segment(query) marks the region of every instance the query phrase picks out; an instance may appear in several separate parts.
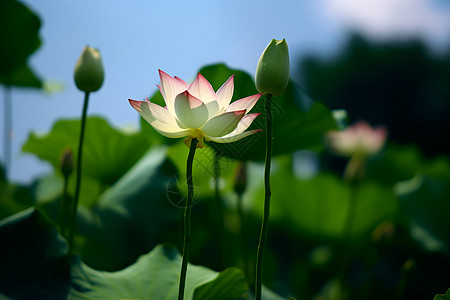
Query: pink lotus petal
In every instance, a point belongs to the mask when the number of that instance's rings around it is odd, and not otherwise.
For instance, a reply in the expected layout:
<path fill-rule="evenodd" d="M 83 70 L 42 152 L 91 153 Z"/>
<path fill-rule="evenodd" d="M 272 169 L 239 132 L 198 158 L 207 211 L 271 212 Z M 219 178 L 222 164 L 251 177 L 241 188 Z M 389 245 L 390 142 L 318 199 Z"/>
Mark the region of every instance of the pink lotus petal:
<path fill-rule="evenodd" d="M 133 99 L 129 99 L 128 98 L 129 102 L 133 108 L 139 112 L 141 112 L 142 111 L 140 107 L 142 102 L 143 101 L 131 100 Z"/>
<path fill-rule="evenodd" d="M 185 82 L 185 81 L 180 78 L 176 76 L 174 78 L 185 87 L 186 91 L 189 87 L 189 84 Z"/>
<path fill-rule="evenodd" d="M 161 84 L 157 85 L 165 101 L 166 106 L 162 107 L 149 101 L 138 101 L 129 99 L 130 103 L 153 128 L 164 136 L 173 138 L 186 137 L 188 142 L 195 137 L 202 143 L 203 139 L 212 140 L 220 143 L 233 142 L 262 130 L 254 130 L 246 131 L 259 114 L 255 113 L 246 115 L 255 105 L 261 94 L 250 96 L 236 101 L 230 105 L 234 90 L 234 74 L 218 89 L 217 96 L 210 83 L 199 73 L 193 83 L 189 85 L 183 80 L 177 77 L 172 77 L 159 69 Z"/>
<path fill-rule="evenodd" d="M 243 132 L 251 125 L 255 118 L 259 116 L 261 114 L 259 113 L 255 113 L 251 114 L 248 114 L 243 117 L 238 124 L 238 125 L 235 131 L 237 133 L 241 133 Z"/>
<path fill-rule="evenodd" d="M 173 78 L 169 75 L 161 70 L 159 70 L 160 79 L 161 81 L 161 85 L 160 90 L 163 97 L 168 108 L 169 112 L 174 113 L 174 105 L 175 97 L 179 94 L 184 91 L 186 91 L 186 87 L 181 83 L 177 80 Z"/>
<path fill-rule="evenodd" d="M 205 103 L 207 103 L 211 101 L 216 101 L 216 95 L 213 88 L 209 82 L 208 82 L 199 72 L 196 78 L 193 83 L 189 86 L 188 90 L 190 94 L 200 99 Z"/>
<path fill-rule="evenodd" d="M 384 127 L 380 127 L 373 129 L 366 121 L 360 121 L 342 131 L 335 131 L 328 133 L 327 137 L 332 149 L 339 154 L 347 156 L 351 156 L 355 154 L 368 155 L 372 155 L 380 151 L 384 145 L 387 137 L 387 131 Z"/>
<path fill-rule="evenodd" d="M 223 109 L 227 107 L 231 101 L 234 91 L 234 75 L 232 75 L 218 90 L 216 93 L 217 99 L 218 104 L 219 102 L 219 109 Z"/>
<path fill-rule="evenodd" d="M 226 135 L 230 133 L 235 130 L 239 122 L 245 114 L 245 110 L 238 111 L 228 112 L 219 115 L 208 120 L 202 128 L 201 127 L 202 131 L 207 138 L 214 137 L 218 137 Z"/>
<path fill-rule="evenodd" d="M 190 131 L 189 129 L 184 129 L 180 128 L 178 124 L 176 119 L 166 110 L 160 106 L 156 104 L 150 102 L 142 101 L 138 101 L 129 99 L 131 106 L 136 109 L 143 118 L 157 131 L 161 134 L 165 136 L 170 138 L 174 138 L 183 137 L 189 135 Z"/>
<path fill-rule="evenodd" d="M 237 141 L 246 137 L 254 134 L 263 130 L 259 129 L 255 129 L 257 130 L 252 130 L 245 132 L 238 133 L 234 133 L 234 132 L 222 137 L 212 137 L 208 138 L 208 139 L 218 143 L 229 143 Z"/>
<path fill-rule="evenodd" d="M 227 112 L 231 111 L 242 110 L 246 109 L 248 113 L 253 107 L 262 94 L 256 94 L 251 96 L 250 96 L 236 101 L 230 104 L 226 109 Z"/>

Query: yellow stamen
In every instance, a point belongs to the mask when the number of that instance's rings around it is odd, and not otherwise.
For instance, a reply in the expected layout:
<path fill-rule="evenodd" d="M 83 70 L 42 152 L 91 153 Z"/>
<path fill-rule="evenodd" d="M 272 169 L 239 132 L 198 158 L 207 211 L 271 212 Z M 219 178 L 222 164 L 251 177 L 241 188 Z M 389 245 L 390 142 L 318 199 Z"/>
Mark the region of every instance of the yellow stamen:
<path fill-rule="evenodd" d="M 199 129 L 194 129 L 189 136 L 184 139 L 184 143 L 190 148 L 192 139 L 195 138 L 199 139 L 198 140 L 198 143 L 196 148 L 202 148 L 205 146 L 204 142 L 204 138 L 201 130 Z"/>

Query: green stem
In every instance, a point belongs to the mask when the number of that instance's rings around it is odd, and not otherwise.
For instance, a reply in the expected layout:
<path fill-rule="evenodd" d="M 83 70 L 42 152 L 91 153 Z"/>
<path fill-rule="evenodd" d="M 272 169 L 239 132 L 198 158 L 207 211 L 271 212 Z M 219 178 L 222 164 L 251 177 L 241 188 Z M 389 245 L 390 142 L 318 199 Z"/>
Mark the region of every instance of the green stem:
<path fill-rule="evenodd" d="M 414 264 L 414 260 L 413 259 L 409 259 L 404 263 L 401 278 L 399 284 L 398 284 L 396 293 L 395 300 L 400 300 L 405 299 L 405 296 L 408 278 L 412 268 Z"/>
<path fill-rule="evenodd" d="M 257 254 L 256 274 L 256 278 L 255 289 L 256 300 L 261 300 L 262 294 L 262 268 L 264 251 L 266 246 L 267 237 L 268 231 L 268 224 L 270 213 L 270 198 L 271 196 L 270 179 L 271 159 L 272 155 L 272 120 L 271 109 L 270 104 L 272 96 L 271 94 L 267 94 L 265 103 L 266 117 L 266 146 L 265 169 L 264 178 L 265 188 L 265 192 L 264 211 L 261 230 L 260 237 Z"/>
<path fill-rule="evenodd" d="M 349 297 L 348 296 L 349 291 L 347 287 L 346 280 L 348 268 L 350 264 L 352 253 L 348 251 L 346 251 L 345 246 L 351 245 L 351 240 L 356 212 L 357 208 L 358 186 L 358 182 L 354 180 L 349 181 L 350 186 L 349 193 L 348 205 L 347 214 L 344 225 L 343 229 L 342 234 L 343 243 L 340 250 L 341 254 L 341 265 L 339 274 L 340 290 L 341 299 L 345 299 Z"/>
<path fill-rule="evenodd" d="M 68 194 L 68 181 L 69 177 L 68 176 L 64 176 L 64 184 L 62 197 L 60 207 L 60 229 L 61 235 L 65 238 L 67 238 L 66 233 L 66 228 L 68 220 L 70 216 L 70 207 L 71 205 L 70 200 Z"/>
<path fill-rule="evenodd" d="M 193 203 L 194 190 L 192 174 L 192 169 L 194 157 L 198 141 L 196 138 L 193 138 L 191 142 L 189 153 L 187 161 L 186 173 L 188 188 L 188 196 L 185 208 L 184 215 L 184 236 L 183 255 L 181 271 L 180 276 L 180 282 L 179 287 L 178 300 L 183 300 L 184 298 L 185 285 L 186 279 L 187 267 L 189 256 L 190 244 L 191 236 L 190 225 L 192 203 Z"/>
<path fill-rule="evenodd" d="M 349 198 L 347 214 L 343 230 L 343 238 L 347 241 L 347 245 L 349 241 L 350 242 L 352 234 L 355 216 L 356 216 L 357 202 L 358 189 L 358 185 L 357 183 L 352 181 L 350 184 Z"/>
<path fill-rule="evenodd" d="M 5 167 L 4 165 L 5 171 L 5 179 L 9 178 L 8 177 L 8 172 L 10 171 L 11 161 L 11 155 L 12 133 L 12 114 L 11 89 L 11 85 L 7 84 L 4 88 L 4 102 L 5 100 L 4 107 L 4 143 Z"/>
<path fill-rule="evenodd" d="M 82 153 L 84 137 L 87 114 L 87 111 L 89 99 L 89 92 L 85 92 L 85 96 L 82 115 L 80 136 L 79 143 L 77 159 L 76 180 L 75 195 L 72 204 L 70 223 L 69 230 L 69 253 L 72 253 L 73 249 L 73 241 L 76 224 L 77 209 L 79 200 L 80 189 L 81 185 L 81 179 L 82 169 L 81 171 L 82 163 Z"/>

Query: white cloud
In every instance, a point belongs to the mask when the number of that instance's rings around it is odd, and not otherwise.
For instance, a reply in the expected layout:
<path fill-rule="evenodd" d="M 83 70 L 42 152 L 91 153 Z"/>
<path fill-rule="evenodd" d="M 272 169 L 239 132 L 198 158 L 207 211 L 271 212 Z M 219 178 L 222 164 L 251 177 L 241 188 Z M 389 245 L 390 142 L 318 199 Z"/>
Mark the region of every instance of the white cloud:
<path fill-rule="evenodd" d="M 380 39 L 401 38 L 420 37 L 432 43 L 436 46 L 443 46 L 448 44 L 450 39 L 450 10 L 446 7 L 440 7 L 434 2 L 430 0 L 321 0 L 322 9 L 328 21 L 334 24 L 357 29 L 369 35 L 370 37 Z"/>

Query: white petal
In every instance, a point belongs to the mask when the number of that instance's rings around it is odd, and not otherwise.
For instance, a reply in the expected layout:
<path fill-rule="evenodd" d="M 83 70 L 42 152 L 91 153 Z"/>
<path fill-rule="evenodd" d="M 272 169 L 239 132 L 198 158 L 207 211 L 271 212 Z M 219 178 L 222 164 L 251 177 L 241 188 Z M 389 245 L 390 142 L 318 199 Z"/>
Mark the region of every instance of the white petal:
<path fill-rule="evenodd" d="M 218 104 L 219 102 L 219 107 L 221 110 L 226 108 L 229 104 L 231 101 L 233 95 L 234 89 L 234 75 L 232 75 L 219 89 L 216 93 L 217 99 Z"/>
<path fill-rule="evenodd" d="M 209 119 L 214 117 L 218 114 L 220 109 L 217 101 L 212 101 L 205 104 L 208 110 Z"/>
<path fill-rule="evenodd" d="M 200 100 L 190 94 L 190 93 L 186 91 L 176 96 L 175 103 L 175 111 L 178 119 L 185 127 L 193 129 L 197 129 L 201 127 L 208 119 L 208 109 L 204 103 Z"/>
<path fill-rule="evenodd" d="M 246 131 L 248 132 L 236 133 L 231 133 L 225 136 L 221 137 L 213 137 L 207 139 L 219 143 L 229 143 L 237 141 L 253 134 L 257 132 L 262 131 L 261 129 L 255 129 L 257 130 Z"/>
<path fill-rule="evenodd" d="M 165 101 L 167 107 L 170 113 L 175 114 L 174 105 L 175 97 L 179 94 L 187 90 L 187 87 L 183 83 L 164 72 L 159 69 L 159 73 L 161 82 L 160 90 L 163 97 Z"/>
<path fill-rule="evenodd" d="M 243 111 L 227 112 L 212 118 L 208 120 L 204 126 L 201 129 L 205 137 L 211 139 L 211 137 L 218 137 L 226 135 L 235 130 L 239 122 L 245 114 L 245 110 L 241 110 Z"/>
<path fill-rule="evenodd" d="M 237 133 L 241 133 L 245 131 L 252 123 L 256 117 L 260 115 L 260 113 L 252 113 L 254 114 L 249 114 L 244 116 L 240 121 L 237 126 L 237 127 L 234 132 Z"/>
<path fill-rule="evenodd" d="M 190 94 L 201 100 L 202 102 L 207 103 L 212 101 L 216 101 L 216 95 L 210 83 L 199 73 L 198 74 L 196 78 L 193 83 L 189 86 L 188 90 Z"/>
<path fill-rule="evenodd" d="M 255 104 L 262 94 L 257 94 L 250 96 L 236 101 L 230 104 L 226 109 L 227 112 L 241 110 L 245 110 L 248 112 L 252 109 Z"/>
<path fill-rule="evenodd" d="M 167 137 L 172 138 L 177 138 L 181 137 L 188 136 L 191 131 L 187 129 L 183 129 L 178 126 L 177 121 L 174 116 L 170 114 L 167 110 L 156 104 L 146 101 L 138 101 L 129 99 L 129 102 L 152 127 L 161 134 Z"/>

